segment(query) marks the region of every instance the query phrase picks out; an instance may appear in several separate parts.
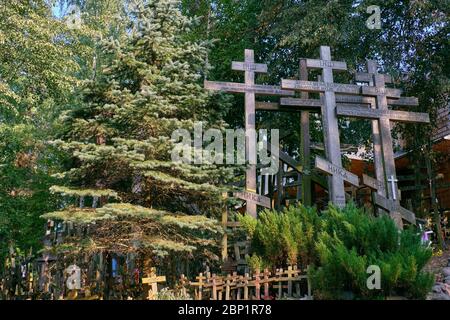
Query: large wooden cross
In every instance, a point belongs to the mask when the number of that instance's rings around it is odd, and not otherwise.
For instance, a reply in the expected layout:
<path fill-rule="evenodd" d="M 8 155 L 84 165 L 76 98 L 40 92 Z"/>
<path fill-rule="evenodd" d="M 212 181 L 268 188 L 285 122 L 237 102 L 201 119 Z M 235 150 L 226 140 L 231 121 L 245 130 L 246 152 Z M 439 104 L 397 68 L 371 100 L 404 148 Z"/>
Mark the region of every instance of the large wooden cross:
<path fill-rule="evenodd" d="M 332 61 L 330 47 L 326 46 L 320 46 L 320 60 L 312 59 L 306 59 L 306 64 L 308 68 L 317 69 L 322 69 L 322 81 L 290 80 L 282 80 L 282 88 L 310 92 L 317 92 L 322 93 L 323 100 L 322 113 L 323 127 L 326 157 L 332 165 L 338 168 L 342 168 L 338 121 L 336 113 L 336 93 L 355 95 L 360 95 L 360 86 L 356 85 L 334 83 L 333 78 L 333 70 L 343 71 L 347 70 L 346 62 Z M 339 207 L 344 207 L 346 202 L 343 176 L 336 174 L 329 176 L 329 190 L 330 200 Z"/>
<path fill-rule="evenodd" d="M 395 162 L 390 121 L 421 123 L 429 123 L 429 115 L 425 113 L 420 113 L 390 110 L 388 107 L 388 98 L 400 98 L 401 91 L 397 89 L 386 88 L 385 85 L 386 76 L 378 73 L 375 65 L 372 63 L 368 65 L 369 72 L 373 77 L 373 82 L 374 86 L 362 86 L 362 96 L 375 97 L 376 109 L 351 106 L 337 106 L 337 115 L 377 120 L 378 126 L 373 126 L 375 136 L 379 135 L 375 142 L 375 148 L 379 149 L 381 145 L 381 150 L 376 150 L 378 157 L 382 155 L 384 162 L 384 174 L 380 173 L 383 164 L 378 163 L 377 179 L 382 181 L 386 187 L 386 198 L 395 200 L 399 199 L 398 189 L 395 183 L 388 186 L 387 179 L 397 180 L 396 177 Z M 406 104 L 409 102 L 416 102 L 415 98 L 401 99 L 400 104 Z M 396 103 L 391 100 L 394 105 Z"/>
<path fill-rule="evenodd" d="M 369 60 L 368 65 L 368 73 L 356 74 L 356 81 L 364 82 L 368 82 L 369 86 L 362 86 L 362 92 L 363 96 L 375 98 L 375 103 L 372 108 L 349 106 L 337 106 L 337 115 L 361 118 L 373 119 L 372 125 L 374 144 L 374 153 L 376 180 L 379 186 L 376 190 L 377 194 L 374 201 L 378 206 L 390 212 L 394 220 L 398 220 L 400 215 L 404 219 L 410 222 L 415 222 L 414 214 L 401 207 L 399 202 L 400 198 L 400 193 L 397 184 L 393 146 L 393 142 L 391 134 L 391 121 L 420 123 L 429 123 L 429 115 L 425 113 L 419 113 L 389 110 L 388 104 L 404 106 L 413 105 L 418 105 L 418 99 L 413 97 L 400 98 L 401 90 L 391 89 L 385 87 L 386 81 L 391 81 L 390 77 L 377 73 L 377 66 L 375 62 Z"/>
<path fill-rule="evenodd" d="M 256 145 L 256 136 L 248 135 L 249 132 L 255 132 L 255 95 L 294 96 L 294 91 L 282 90 L 279 86 L 259 85 L 255 84 L 255 73 L 267 73 L 267 65 L 255 63 L 253 50 L 245 49 L 245 62 L 232 62 L 232 69 L 238 71 L 245 71 L 245 83 L 221 82 L 204 81 L 204 88 L 211 90 L 223 91 L 233 93 L 245 93 L 245 129 L 247 134 L 246 151 L 247 158 L 250 163 L 246 171 L 246 191 L 252 193 L 257 194 L 257 188 L 256 161 L 257 160 Z M 254 202 L 247 202 L 246 208 L 247 213 L 255 217 L 257 214 L 257 204 Z"/>

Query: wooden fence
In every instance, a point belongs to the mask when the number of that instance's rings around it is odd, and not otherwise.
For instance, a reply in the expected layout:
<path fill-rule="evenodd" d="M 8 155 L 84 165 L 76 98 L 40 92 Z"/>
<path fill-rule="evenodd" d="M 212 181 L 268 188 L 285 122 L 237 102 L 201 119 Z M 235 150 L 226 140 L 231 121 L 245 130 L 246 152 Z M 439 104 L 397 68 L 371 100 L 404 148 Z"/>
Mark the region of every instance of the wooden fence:
<path fill-rule="evenodd" d="M 310 282 L 306 273 L 303 274 L 296 266 L 292 267 L 290 266 L 287 270 L 279 269 L 273 274 L 266 268 L 262 273 L 258 269 L 252 274 L 239 275 L 235 273 L 225 276 L 220 276 L 208 273 L 204 274 L 200 273 L 194 281 L 189 281 L 186 277 L 182 275 L 180 280 L 179 287 L 183 296 L 188 296 L 190 293 L 195 300 L 258 300 L 287 299 L 292 298 L 310 300 L 312 299 Z"/>

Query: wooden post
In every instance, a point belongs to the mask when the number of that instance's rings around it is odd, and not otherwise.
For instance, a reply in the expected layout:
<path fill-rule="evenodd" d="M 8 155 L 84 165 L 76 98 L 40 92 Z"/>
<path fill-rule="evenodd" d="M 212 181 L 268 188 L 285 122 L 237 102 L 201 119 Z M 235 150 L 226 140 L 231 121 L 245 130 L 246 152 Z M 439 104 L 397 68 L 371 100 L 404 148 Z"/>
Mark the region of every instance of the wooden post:
<path fill-rule="evenodd" d="M 310 159 L 310 116 L 310 112 L 305 110 L 300 112 L 301 132 L 301 145 L 300 149 L 301 153 L 301 162 L 304 170 L 309 171 L 311 166 Z M 311 191 L 312 193 L 311 184 L 311 179 L 309 174 L 303 174 L 301 177 L 302 184 L 297 188 L 300 189 L 301 187 L 301 200 L 303 204 L 307 206 L 311 206 L 312 204 Z M 300 80 L 308 80 L 308 72 L 306 59 L 300 59 Z M 301 92 L 301 99 L 308 99 L 310 95 L 306 92 Z"/>
<path fill-rule="evenodd" d="M 249 280 L 251 280 L 251 278 L 250 278 L 248 273 L 245 273 L 245 275 L 243 279 L 244 283 L 244 300 L 249 300 L 248 290 Z"/>
<path fill-rule="evenodd" d="M 264 280 L 263 279 L 264 287 L 264 295 L 263 299 L 266 300 L 268 300 L 270 298 L 269 295 L 269 284 L 270 280 L 269 278 L 271 274 L 268 269 L 265 269 L 263 274 Z"/>
<path fill-rule="evenodd" d="M 276 274 L 279 281 L 278 282 L 278 299 L 281 299 L 283 296 L 283 287 L 282 283 L 283 273 L 283 269 L 281 268 L 276 270 Z"/>
<path fill-rule="evenodd" d="M 277 175 L 277 197 L 276 208 L 277 210 L 281 210 L 282 201 L 283 197 L 283 174 L 284 170 L 282 161 L 279 161 L 279 169 Z"/>
<path fill-rule="evenodd" d="M 202 300 L 203 296 L 202 297 L 203 292 L 203 288 L 205 283 L 204 280 L 207 278 L 202 274 L 204 273 L 200 273 L 199 276 L 196 277 L 197 282 L 191 283 L 191 285 L 198 286 L 198 290 L 196 295 L 197 299 L 198 300 Z"/>
<path fill-rule="evenodd" d="M 254 279 L 255 293 L 255 300 L 260 300 L 261 296 L 260 289 L 260 273 L 259 269 L 256 269 L 254 276 L 255 280 Z"/>
<path fill-rule="evenodd" d="M 222 262 L 225 262 L 228 258 L 228 237 L 227 233 L 228 215 L 228 210 L 225 202 L 225 204 L 222 213 L 222 227 L 224 232 L 222 238 Z M 227 198 L 227 194 L 225 192 L 224 197 L 225 200 Z"/>

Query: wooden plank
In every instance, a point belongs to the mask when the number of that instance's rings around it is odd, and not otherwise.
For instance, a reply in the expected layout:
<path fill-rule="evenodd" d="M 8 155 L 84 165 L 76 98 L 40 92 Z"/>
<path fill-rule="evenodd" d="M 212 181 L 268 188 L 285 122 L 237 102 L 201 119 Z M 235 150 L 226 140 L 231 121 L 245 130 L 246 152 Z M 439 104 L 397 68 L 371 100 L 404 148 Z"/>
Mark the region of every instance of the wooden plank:
<path fill-rule="evenodd" d="M 256 194 L 256 193 L 245 191 L 241 191 L 243 192 L 234 192 L 234 196 L 239 199 L 259 205 L 270 209 L 271 207 L 271 199 L 265 196 Z"/>
<path fill-rule="evenodd" d="M 401 214 L 403 219 L 407 221 L 412 224 L 416 224 L 416 220 L 415 215 L 414 213 L 400 206 L 399 202 L 397 201 L 393 201 L 392 199 L 388 199 L 381 196 L 375 193 L 374 194 L 374 200 L 377 206 L 379 206 L 384 209 L 390 212 L 390 213 L 395 212 L 397 212 Z"/>
<path fill-rule="evenodd" d="M 204 88 L 210 90 L 217 91 L 221 91 L 233 93 L 252 93 L 257 95 L 278 96 L 294 96 L 294 92 L 289 90 L 283 90 L 278 86 L 262 85 L 241 83 L 227 82 L 219 82 L 204 80 Z"/>
<path fill-rule="evenodd" d="M 321 81 L 331 88 L 331 90 L 321 93 L 321 99 L 323 103 L 322 119 L 325 149 L 325 153 L 333 168 L 342 168 L 342 162 L 340 148 L 340 144 L 338 120 L 335 109 L 336 105 L 335 92 L 339 92 L 336 90 L 336 84 L 334 84 L 332 68 L 324 67 L 322 71 Z M 344 181 L 342 176 L 338 174 L 332 174 L 328 180 L 329 184 L 328 190 L 331 201 L 337 206 L 341 208 L 345 206 L 346 200 L 344 186 Z M 324 46 L 320 46 L 320 58 L 323 60 L 331 60 L 331 52 L 330 47 Z M 342 87 L 352 89 L 347 92 L 344 90 L 339 91 L 341 93 L 349 93 L 358 94 L 360 90 L 359 86 L 347 85 Z"/>
<path fill-rule="evenodd" d="M 373 73 L 367 72 L 369 73 L 361 72 L 355 74 L 355 81 L 360 82 L 366 82 L 368 83 L 373 81 Z M 385 83 L 393 83 L 392 77 L 390 75 L 384 74 L 384 79 Z"/>
<path fill-rule="evenodd" d="M 366 86 L 362 86 L 362 90 L 361 90 L 363 95 L 372 96 L 379 96 L 381 95 L 392 98 L 400 98 L 402 91 L 403 90 L 390 88 L 380 87 Z"/>
<path fill-rule="evenodd" d="M 362 96 L 356 95 L 352 95 L 336 94 L 336 102 L 339 103 L 347 103 L 362 104 L 372 105 L 375 101 L 373 97 Z"/>
<path fill-rule="evenodd" d="M 281 106 L 277 103 L 273 102 L 263 102 L 259 101 L 257 102 L 256 103 L 256 110 L 262 111 L 277 112 L 294 112 L 299 113 L 297 112 L 302 111 L 297 108 L 298 107 Z"/>
<path fill-rule="evenodd" d="M 329 175 L 336 175 L 340 177 L 344 180 L 357 187 L 359 187 L 359 180 L 358 176 L 346 170 L 341 167 L 339 167 L 324 159 L 318 156 L 315 159 L 315 167 Z"/>
<path fill-rule="evenodd" d="M 256 104 L 256 110 L 271 111 L 280 111 L 280 107 L 278 103 L 274 102 L 269 102 L 257 101 Z"/>
<path fill-rule="evenodd" d="M 385 190 L 386 188 L 383 182 L 369 176 L 365 174 L 363 174 L 363 185 L 364 185 L 372 189 L 373 190 L 379 191 L 381 190 L 383 194 L 386 194 Z"/>
<path fill-rule="evenodd" d="M 239 71 L 251 71 L 257 73 L 267 73 L 268 71 L 267 65 L 265 64 L 254 63 L 248 62 L 239 62 L 233 61 L 232 64 L 232 70 Z"/>
<path fill-rule="evenodd" d="M 318 99 L 311 99 L 291 98 L 281 98 L 280 101 L 280 105 L 285 106 L 308 107 L 307 108 L 315 109 L 319 112 L 322 105 L 321 101 Z"/>
<path fill-rule="evenodd" d="M 398 99 L 387 99 L 387 101 L 388 105 L 401 106 L 417 106 L 419 105 L 419 101 L 418 98 L 414 97 L 401 97 Z"/>
<path fill-rule="evenodd" d="M 406 122 L 415 123 L 429 123 L 430 121 L 429 115 L 425 113 L 410 112 L 381 109 L 375 109 L 344 105 L 339 104 L 336 109 L 338 115 L 342 116 L 346 116 L 360 118 L 375 119 L 386 118 L 392 121 Z"/>
<path fill-rule="evenodd" d="M 356 95 L 360 94 L 361 86 L 349 84 L 343 84 L 328 82 L 321 82 L 298 80 L 290 80 L 282 79 L 282 83 L 281 87 L 284 89 L 290 89 L 303 91 L 310 92 L 327 92 L 342 93 L 347 94 Z"/>
<path fill-rule="evenodd" d="M 306 66 L 309 68 L 313 69 L 317 69 L 330 68 L 334 70 L 346 71 L 347 70 L 347 66 L 346 62 L 336 61 L 332 61 L 317 59 L 305 59 L 306 61 Z"/>

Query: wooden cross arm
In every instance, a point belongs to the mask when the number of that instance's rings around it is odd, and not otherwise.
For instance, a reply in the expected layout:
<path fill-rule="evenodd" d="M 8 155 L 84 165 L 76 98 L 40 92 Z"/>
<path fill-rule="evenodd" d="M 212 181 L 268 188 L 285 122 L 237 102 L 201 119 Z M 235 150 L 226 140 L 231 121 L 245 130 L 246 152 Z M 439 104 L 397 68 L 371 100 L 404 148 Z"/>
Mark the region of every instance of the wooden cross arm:
<path fill-rule="evenodd" d="M 248 85 L 243 83 L 225 82 L 217 82 L 204 80 L 204 88 L 208 90 L 229 92 L 232 93 L 253 93 L 257 95 L 278 96 L 294 96 L 295 92 L 281 89 L 279 86 L 261 85 Z"/>
<path fill-rule="evenodd" d="M 241 191 L 243 192 L 236 192 L 235 191 L 234 196 L 242 200 L 249 202 L 256 203 L 256 204 L 270 209 L 271 207 L 271 199 L 265 196 L 250 192 L 246 191 Z"/>
<path fill-rule="evenodd" d="M 401 97 L 398 99 L 387 99 L 387 101 L 388 105 L 401 106 L 417 106 L 419 105 L 419 101 L 417 97 Z"/>
<path fill-rule="evenodd" d="M 239 71 L 252 71 L 258 73 L 267 73 L 268 69 L 266 64 L 253 63 L 247 62 L 239 62 L 233 61 L 232 64 L 232 70 Z"/>
<path fill-rule="evenodd" d="M 166 282 L 166 277 L 164 276 L 154 276 L 156 277 L 144 278 L 142 279 L 142 283 L 145 284 L 151 284 L 159 282 Z"/>
<path fill-rule="evenodd" d="M 301 173 L 303 172 L 303 168 L 300 162 L 299 162 L 293 158 L 283 151 L 269 143 L 267 146 L 268 146 L 268 150 L 271 154 L 276 152 L 277 150 L 279 154 L 273 154 L 273 156 L 278 156 L 279 160 L 288 165 L 294 169 L 298 172 Z"/>
<path fill-rule="evenodd" d="M 331 68 L 335 70 L 341 71 L 345 71 L 347 70 L 347 66 L 346 62 L 336 61 L 332 61 L 316 59 L 303 59 L 306 60 L 306 65 L 308 68 L 315 69 Z"/>
<path fill-rule="evenodd" d="M 369 82 L 373 81 L 373 73 L 360 72 L 355 74 L 355 81 L 360 82 L 365 82 L 369 83 Z M 393 83 L 393 80 L 391 76 L 386 74 L 383 74 L 385 84 L 386 83 Z"/>
<path fill-rule="evenodd" d="M 300 110 L 298 107 L 280 106 L 280 104 L 275 102 L 265 102 L 258 101 L 255 105 L 255 109 L 258 110 L 264 111 L 285 112 L 297 112 L 297 113 L 301 111 L 313 111 L 315 110 L 310 110 L 306 108 Z"/>
<path fill-rule="evenodd" d="M 384 184 L 376 179 L 369 176 L 365 174 L 363 174 L 362 180 L 364 185 L 370 188 L 370 189 L 378 191 L 379 190 L 385 190 L 385 188 Z"/>
<path fill-rule="evenodd" d="M 374 96 L 385 95 L 390 98 L 400 98 L 401 95 L 403 90 L 390 88 L 380 87 L 366 86 L 362 86 L 362 95 L 370 96 Z"/>
<path fill-rule="evenodd" d="M 363 96 L 357 95 L 336 94 L 335 97 L 337 103 L 345 103 L 364 104 L 371 105 L 375 103 L 375 101 L 374 97 Z"/>
<path fill-rule="evenodd" d="M 430 121 L 429 115 L 426 113 L 421 113 L 391 110 L 375 109 L 353 106 L 348 106 L 338 105 L 336 108 L 337 115 L 353 117 L 360 118 L 375 119 L 388 118 L 392 121 L 406 122 L 417 123 L 429 123 Z"/>
<path fill-rule="evenodd" d="M 397 202 L 392 200 L 393 199 L 388 199 L 379 195 L 375 193 L 374 196 L 374 200 L 376 205 L 390 212 L 397 212 L 401 214 L 402 218 L 412 224 L 416 224 L 416 218 L 414 213 L 404 208 Z"/>
<path fill-rule="evenodd" d="M 281 87 L 284 89 L 289 89 L 310 92 L 332 92 L 346 94 L 355 95 L 359 95 L 361 90 L 361 86 L 349 84 L 344 84 L 315 81 L 293 80 L 282 79 Z"/>
<path fill-rule="evenodd" d="M 327 174 L 332 175 L 336 175 L 340 177 L 344 180 L 357 187 L 359 187 L 359 180 L 358 176 L 344 169 L 339 167 L 324 159 L 318 156 L 316 156 L 315 161 L 315 167 L 321 171 Z"/>
<path fill-rule="evenodd" d="M 322 102 L 318 99 L 310 99 L 290 98 L 281 98 L 280 101 L 280 105 L 284 106 L 288 106 L 303 107 L 307 108 L 320 112 L 322 106 Z"/>

